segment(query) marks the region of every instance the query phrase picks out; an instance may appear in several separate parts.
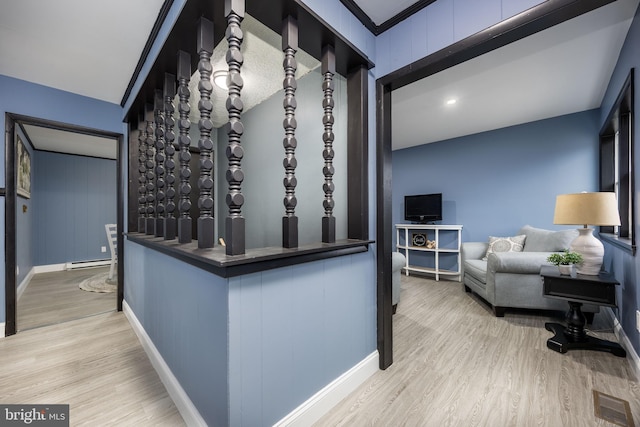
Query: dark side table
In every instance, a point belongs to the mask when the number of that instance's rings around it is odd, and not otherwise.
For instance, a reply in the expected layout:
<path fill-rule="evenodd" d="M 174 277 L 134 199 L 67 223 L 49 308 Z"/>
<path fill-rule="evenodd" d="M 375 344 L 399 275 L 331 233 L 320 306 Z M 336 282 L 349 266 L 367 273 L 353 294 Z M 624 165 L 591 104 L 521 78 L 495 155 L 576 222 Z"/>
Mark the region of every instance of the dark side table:
<path fill-rule="evenodd" d="M 540 273 L 543 279 L 543 293 L 545 297 L 561 299 L 568 301 L 569 307 L 566 326 L 558 323 L 546 323 L 544 327 L 555 335 L 547 341 L 547 347 L 552 350 L 563 353 L 573 349 L 580 349 L 606 351 L 620 357 L 626 357 L 626 351 L 617 343 L 589 336 L 584 329 L 586 319 L 580 308 L 583 303 L 593 304 L 603 306 L 616 307 L 615 286 L 619 284 L 611 274 L 602 272 L 598 276 L 575 274 L 569 276 L 560 274 L 557 267 L 549 266 L 542 266 Z"/>

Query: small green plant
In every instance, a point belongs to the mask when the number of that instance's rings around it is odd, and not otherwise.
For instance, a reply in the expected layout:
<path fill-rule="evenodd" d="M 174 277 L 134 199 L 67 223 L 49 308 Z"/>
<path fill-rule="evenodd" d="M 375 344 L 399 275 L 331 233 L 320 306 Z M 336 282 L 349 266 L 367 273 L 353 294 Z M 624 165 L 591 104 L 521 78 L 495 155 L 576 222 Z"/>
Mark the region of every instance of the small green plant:
<path fill-rule="evenodd" d="M 581 254 L 575 252 L 571 252 L 567 250 L 563 251 L 565 252 L 559 253 L 554 253 L 548 256 L 547 261 L 557 266 L 560 265 L 565 265 L 578 264 L 582 263 L 583 259 Z"/>

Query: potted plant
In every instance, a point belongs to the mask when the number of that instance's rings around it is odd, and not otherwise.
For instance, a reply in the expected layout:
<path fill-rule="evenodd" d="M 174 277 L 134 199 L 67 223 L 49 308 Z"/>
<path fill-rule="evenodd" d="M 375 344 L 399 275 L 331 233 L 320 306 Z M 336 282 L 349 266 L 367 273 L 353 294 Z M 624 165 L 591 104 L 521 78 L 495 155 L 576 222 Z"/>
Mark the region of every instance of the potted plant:
<path fill-rule="evenodd" d="M 558 266 L 560 274 L 567 275 L 571 275 L 571 270 L 573 265 L 582 263 L 583 259 L 581 254 L 567 250 L 563 251 L 565 252 L 559 253 L 554 253 L 548 256 L 547 261 L 554 265 Z"/>

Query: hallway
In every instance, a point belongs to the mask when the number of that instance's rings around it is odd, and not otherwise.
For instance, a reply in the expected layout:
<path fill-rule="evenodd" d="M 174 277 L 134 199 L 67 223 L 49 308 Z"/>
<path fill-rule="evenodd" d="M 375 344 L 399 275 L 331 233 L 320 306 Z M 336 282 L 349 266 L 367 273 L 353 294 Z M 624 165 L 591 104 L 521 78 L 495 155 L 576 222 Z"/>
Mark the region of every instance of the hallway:
<path fill-rule="evenodd" d="M 0 339 L 0 401 L 4 404 L 70 404 L 70 426 L 176 426 L 185 425 L 177 409 L 157 375 L 124 314 L 120 312 L 110 312 L 86 318 L 21 332 L 16 335 Z"/>

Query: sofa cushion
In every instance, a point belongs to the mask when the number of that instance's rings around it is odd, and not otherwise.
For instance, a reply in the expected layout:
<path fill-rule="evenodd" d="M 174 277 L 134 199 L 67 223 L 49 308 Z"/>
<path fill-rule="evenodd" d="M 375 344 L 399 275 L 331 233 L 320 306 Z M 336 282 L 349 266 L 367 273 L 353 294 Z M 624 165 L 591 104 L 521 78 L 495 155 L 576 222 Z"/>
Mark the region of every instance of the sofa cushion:
<path fill-rule="evenodd" d="M 486 260 L 490 253 L 504 252 L 522 252 L 525 243 L 526 235 L 516 235 L 518 236 L 506 237 L 499 237 L 489 236 L 489 245 L 486 253 L 482 260 Z"/>
<path fill-rule="evenodd" d="M 571 243 L 578 235 L 577 229 L 571 229 L 556 231 L 547 230 L 533 227 L 529 225 L 526 225 L 521 228 L 518 234 L 522 234 L 526 235 L 526 239 L 523 252 L 553 252 L 562 251 L 569 248 Z"/>
<path fill-rule="evenodd" d="M 474 259 L 465 261 L 464 270 L 465 275 L 469 275 L 472 276 L 483 283 L 486 283 L 487 265 L 487 261 Z"/>

